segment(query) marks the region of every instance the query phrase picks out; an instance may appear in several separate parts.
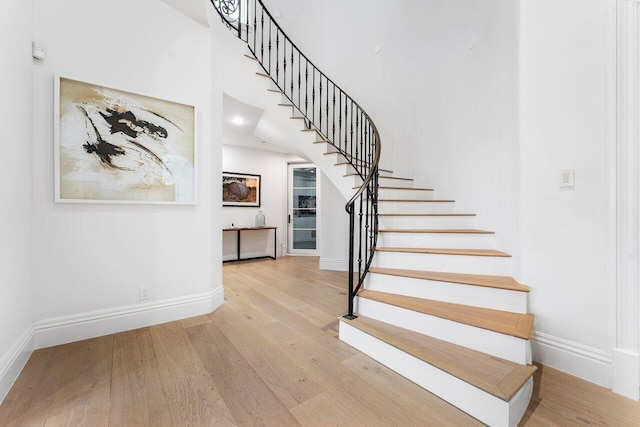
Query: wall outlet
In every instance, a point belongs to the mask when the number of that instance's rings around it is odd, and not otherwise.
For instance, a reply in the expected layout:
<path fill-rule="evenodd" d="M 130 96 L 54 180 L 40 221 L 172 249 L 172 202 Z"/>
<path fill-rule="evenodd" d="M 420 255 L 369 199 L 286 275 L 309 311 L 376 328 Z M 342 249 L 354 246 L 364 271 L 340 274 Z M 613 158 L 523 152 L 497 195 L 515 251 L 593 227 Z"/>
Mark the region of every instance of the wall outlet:
<path fill-rule="evenodd" d="M 150 291 L 148 286 L 141 286 L 139 289 L 139 300 L 146 300 L 150 298 Z"/>

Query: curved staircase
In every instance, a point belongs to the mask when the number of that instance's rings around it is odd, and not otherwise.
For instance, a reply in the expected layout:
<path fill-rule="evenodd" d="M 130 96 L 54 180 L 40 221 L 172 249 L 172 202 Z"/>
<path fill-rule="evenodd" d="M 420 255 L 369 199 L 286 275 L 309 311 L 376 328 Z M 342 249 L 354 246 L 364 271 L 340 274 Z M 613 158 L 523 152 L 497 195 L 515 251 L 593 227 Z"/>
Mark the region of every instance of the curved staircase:
<path fill-rule="evenodd" d="M 494 426 L 516 426 L 524 415 L 533 391 L 533 372 L 530 341 L 533 317 L 527 310 L 528 288 L 511 277 L 511 256 L 495 248 L 494 232 L 476 228 L 475 214 L 457 212 L 454 200 L 439 199 L 433 189 L 416 186 L 411 178 L 397 176 L 391 171 L 379 167 L 380 140 L 374 124 L 360 107 L 305 57 L 289 39 L 259 0 L 211 0 L 223 21 L 249 48 L 248 58 L 257 66 L 254 76 L 264 79 L 277 107 L 284 107 L 281 117 L 291 119 L 288 126 L 309 134 L 302 151 L 327 174 L 349 201 L 347 209 L 351 226 L 350 246 L 352 250 L 348 314 L 340 320 L 339 338 L 484 423 Z"/>

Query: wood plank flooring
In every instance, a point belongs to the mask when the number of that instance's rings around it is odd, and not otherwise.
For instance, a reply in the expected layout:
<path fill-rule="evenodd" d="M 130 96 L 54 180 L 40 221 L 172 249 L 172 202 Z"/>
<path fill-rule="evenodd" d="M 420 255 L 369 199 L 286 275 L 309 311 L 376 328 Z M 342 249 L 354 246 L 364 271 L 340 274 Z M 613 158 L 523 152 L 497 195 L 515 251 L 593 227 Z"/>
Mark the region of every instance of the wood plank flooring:
<path fill-rule="evenodd" d="M 480 423 L 337 339 L 338 316 L 343 313 L 346 302 L 346 273 L 318 271 L 318 258 L 288 257 L 276 260 L 246 261 L 223 266 L 226 303 L 213 314 L 36 351 L 0 408 L 0 426 L 216 426 L 220 425 L 315 426 L 474 426 Z M 618 396 L 604 389 L 543 366 L 538 366 L 533 399 L 521 426 L 638 426 L 640 403 Z"/>

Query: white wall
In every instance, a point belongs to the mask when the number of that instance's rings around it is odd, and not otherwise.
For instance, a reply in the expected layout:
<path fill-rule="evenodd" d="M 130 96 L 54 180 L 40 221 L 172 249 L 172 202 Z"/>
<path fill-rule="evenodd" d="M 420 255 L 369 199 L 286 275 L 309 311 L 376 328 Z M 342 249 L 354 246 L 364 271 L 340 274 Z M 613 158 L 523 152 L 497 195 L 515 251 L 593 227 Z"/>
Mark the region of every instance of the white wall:
<path fill-rule="evenodd" d="M 348 271 L 349 245 L 349 216 L 346 211 L 345 207 L 347 200 L 328 177 L 323 173 L 321 176 L 320 219 L 321 223 L 320 246 L 321 253 L 320 264 L 321 269 L 344 271 Z"/>
<path fill-rule="evenodd" d="M 31 42 L 32 38 L 32 5 L 30 1 L 18 0 L 6 0 L 0 3 L 0 26 L 3 30 L 3 35 L 0 39 L 0 53 L 3 65 L 0 70 L 0 126 L 3 130 L 2 166 L 0 170 L 0 192 L 2 196 L 0 207 L 0 400 L 1 402 L 25 362 L 33 346 L 31 338 L 32 312 L 31 264 L 32 258 L 32 151 L 32 111 L 33 107 Z"/>
<path fill-rule="evenodd" d="M 615 315 L 611 298 L 615 277 L 615 228 L 613 208 L 615 204 L 615 133 L 615 98 L 615 38 L 612 2 L 604 0 L 540 0 L 521 2 L 520 109 L 522 246 L 521 280 L 531 287 L 531 311 L 536 315 L 535 330 L 540 336 L 535 347 L 534 359 L 606 386 L 610 385 L 611 353 Z M 559 187 L 559 170 L 575 167 L 575 188 L 563 190 Z"/>
<path fill-rule="evenodd" d="M 223 171 L 228 172 L 254 174 L 261 175 L 261 207 L 240 207 L 224 206 L 222 212 L 222 224 L 213 224 L 218 229 L 232 227 L 249 227 L 255 225 L 255 218 L 260 209 L 266 217 L 266 225 L 277 226 L 276 237 L 277 257 L 287 252 L 283 247 L 286 243 L 286 204 L 287 198 L 286 165 L 286 154 L 236 146 L 224 145 L 222 156 Z M 273 252 L 274 242 L 273 232 L 242 232 L 241 257 L 271 256 Z M 223 232 L 223 260 L 235 259 L 237 255 L 236 232 Z"/>
<path fill-rule="evenodd" d="M 220 118 L 222 97 L 211 62 L 213 37 L 208 30 L 158 0 L 91 2 L 79 0 L 34 1 L 34 35 L 47 51 L 47 60 L 36 66 L 34 74 L 34 231 L 37 242 L 33 257 L 34 311 L 37 331 L 48 332 L 49 340 L 43 340 L 40 345 L 56 343 L 55 321 L 67 322 L 139 304 L 138 287 L 150 286 L 151 303 L 195 299 L 209 295 L 209 301 L 194 311 L 210 310 L 221 297 L 220 236 L 213 232 L 213 224 L 220 222 L 220 195 L 212 190 L 219 187 L 219 159 L 221 132 Z M 55 204 L 53 190 L 53 86 L 55 73 L 130 91 L 195 105 L 197 109 L 197 206 Z M 115 328 L 136 327 L 130 323 Z"/>

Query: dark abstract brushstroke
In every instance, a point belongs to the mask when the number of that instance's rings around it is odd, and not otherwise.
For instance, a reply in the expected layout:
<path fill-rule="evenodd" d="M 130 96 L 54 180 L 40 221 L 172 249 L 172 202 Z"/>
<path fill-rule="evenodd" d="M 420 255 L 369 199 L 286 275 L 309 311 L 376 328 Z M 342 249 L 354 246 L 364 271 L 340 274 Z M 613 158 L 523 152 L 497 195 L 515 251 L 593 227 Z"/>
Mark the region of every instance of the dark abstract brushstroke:
<path fill-rule="evenodd" d="M 102 112 L 99 113 L 109 125 L 111 134 L 114 134 L 120 132 L 132 138 L 136 138 L 142 133 L 162 138 L 166 138 L 168 134 L 165 128 L 143 120 L 138 120 L 136 116 L 130 111 L 119 112 L 112 109 L 106 109 L 108 115 Z"/>
<path fill-rule="evenodd" d="M 153 111 L 145 109 L 142 109 L 142 110 L 154 115 L 166 121 L 171 124 L 177 128 L 182 132 L 184 132 L 183 129 L 178 126 L 178 125 L 167 118 Z"/>
<path fill-rule="evenodd" d="M 96 143 L 92 142 L 90 137 L 83 147 L 88 154 L 95 154 L 103 165 L 114 169 L 132 171 L 132 169 L 120 167 L 112 163 L 112 157 L 116 156 L 125 155 L 125 150 L 118 146 L 109 143 L 104 140 L 87 112 L 83 107 L 78 106 L 90 123 L 95 133 Z"/>
<path fill-rule="evenodd" d="M 148 154 L 160 165 L 167 171 L 172 175 L 174 174 L 171 171 L 161 159 L 152 151 L 141 144 L 132 140 L 128 140 L 128 143 L 129 142 Z"/>

